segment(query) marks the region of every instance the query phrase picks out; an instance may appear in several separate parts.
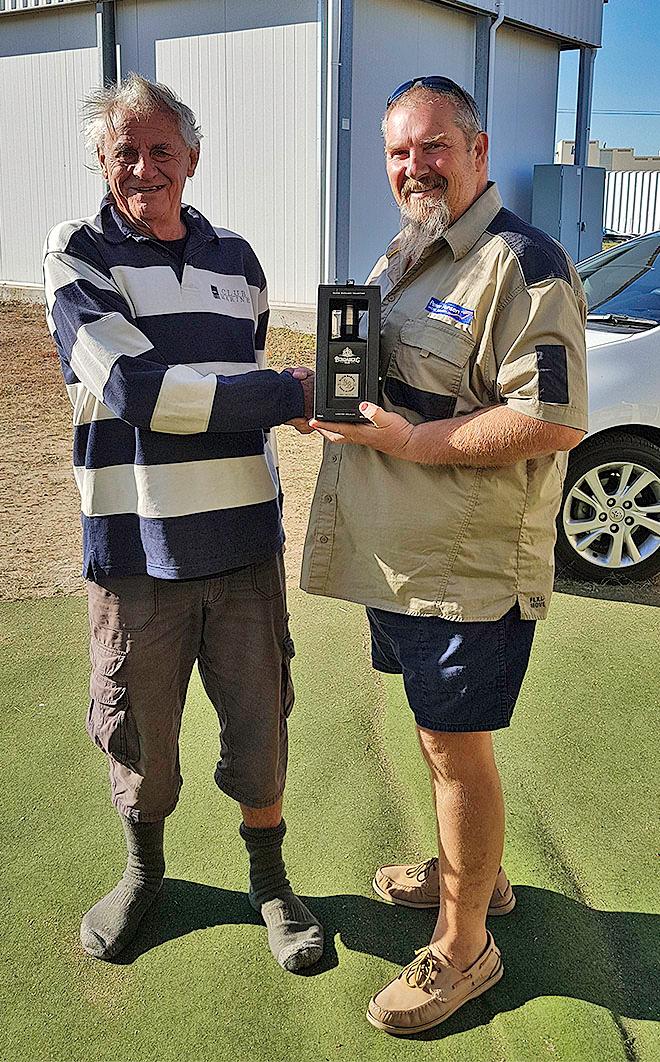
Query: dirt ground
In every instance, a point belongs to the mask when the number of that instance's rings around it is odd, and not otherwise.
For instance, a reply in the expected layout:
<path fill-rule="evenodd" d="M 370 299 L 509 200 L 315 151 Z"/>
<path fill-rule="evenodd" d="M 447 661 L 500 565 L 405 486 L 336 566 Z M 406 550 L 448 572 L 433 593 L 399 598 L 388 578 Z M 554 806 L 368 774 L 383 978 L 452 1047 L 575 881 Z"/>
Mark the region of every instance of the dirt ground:
<path fill-rule="evenodd" d="M 80 574 L 80 531 L 78 497 L 71 470 L 71 408 L 66 395 L 52 341 L 46 327 L 42 305 L 0 301 L 0 427 L 2 442 L 0 449 L 0 600 L 82 593 L 84 589 Z M 321 440 L 316 434 L 303 437 L 289 427 L 277 429 L 281 474 L 285 496 L 284 519 L 287 536 L 287 570 L 289 585 L 297 585 L 310 501 L 321 454 Z M 559 590 L 580 595 L 656 605 L 660 603 L 660 576 L 652 582 L 628 586 L 581 584 L 559 577 L 556 584 Z M 268 340 L 269 356 L 274 369 L 290 364 L 313 364 L 313 337 L 285 329 L 271 329 Z"/>
<path fill-rule="evenodd" d="M 42 305 L 0 301 L 0 426 L 2 441 L 0 449 L 0 600 L 82 593 L 84 588 L 80 575 L 81 542 L 78 497 L 71 469 L 71 409 L 64 387 L 53 343 L 46 327 Z M 297 585 L 308 510 L 321 453 L 321 440 L 317 435 L 301 436 L 291 428 L 279 428 L 277 433 L 285 501 L 285 523 L 287 535 L 287 569 L 290 583 Z M 313 338 L 285 329 L 273 329 L 269 335 L 269 351 L 273 367 L 295 364 L 313 364 Z"/>

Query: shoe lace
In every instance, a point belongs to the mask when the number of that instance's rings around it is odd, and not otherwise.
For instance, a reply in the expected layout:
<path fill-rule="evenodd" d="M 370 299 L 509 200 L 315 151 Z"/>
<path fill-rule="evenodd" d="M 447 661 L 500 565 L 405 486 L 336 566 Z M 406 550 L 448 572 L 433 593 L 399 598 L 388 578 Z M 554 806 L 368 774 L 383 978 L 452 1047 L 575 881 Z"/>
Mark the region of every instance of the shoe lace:
<path fill-rule="evenodd" d="M 429 946 L 418 949 L 415 953 L 416 957 L 402 972 L 401 976 L 405 976 L 406 983 L 412 988 L 427 988 L 433 979 L 438 962 L 437 957 Z"/>
<path fill-rule="evenodd" d="M 417 880 L 420 884 L 424 884 L 432 873 L 436 868 L 438 864 L 438 858 L 434 857 L 406 870 L 406 875 Z"/>

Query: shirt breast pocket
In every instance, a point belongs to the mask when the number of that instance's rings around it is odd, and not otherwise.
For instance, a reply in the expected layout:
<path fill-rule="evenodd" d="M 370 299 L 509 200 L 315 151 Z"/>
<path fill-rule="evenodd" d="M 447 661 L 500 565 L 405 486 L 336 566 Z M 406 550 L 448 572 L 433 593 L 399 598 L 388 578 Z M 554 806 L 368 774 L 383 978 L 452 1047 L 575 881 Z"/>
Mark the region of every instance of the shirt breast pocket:
<path fill-rule="evenodd" d="M 390 365 L 383 392 L 394 405 L 410 410 L 423 420 L 442 419 L 453 416 L 464 372 L 476 343 L 473 337 L 450 324 L 425 317 L 406 321 L 400 331 L 400 341 Z"/>

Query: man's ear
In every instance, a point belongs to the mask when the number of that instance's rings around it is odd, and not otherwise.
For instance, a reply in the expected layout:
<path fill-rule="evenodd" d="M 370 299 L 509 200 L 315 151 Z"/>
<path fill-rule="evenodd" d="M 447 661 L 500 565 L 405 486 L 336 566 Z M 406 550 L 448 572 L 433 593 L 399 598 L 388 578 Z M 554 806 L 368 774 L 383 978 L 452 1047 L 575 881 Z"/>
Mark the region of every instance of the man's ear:
<path fill-rule="evenodd" d="M 475 154 L 475 161 L 478 169 L 483 169 L 487 170 L 488 164 L 488 147 L 489 143 L 488 136 L 484 131 L 478 133 L 473 146 L 473 150 Z"/>
<path fill-rule="evenodd" d="M 190 148 L 190 159 L 187 174 L 188 177 L 192 177 L 194 175 L 199 159 L 200 151 L 199 147 L 195 148 Z"/>
<path fill-rule="evenodd" d="M 107 178 L 108 180 L 108 175 L 105 158 L 105 152 L 104 148 L 97 146 L 97 156 L 102 175 L 107 182 Z"/>

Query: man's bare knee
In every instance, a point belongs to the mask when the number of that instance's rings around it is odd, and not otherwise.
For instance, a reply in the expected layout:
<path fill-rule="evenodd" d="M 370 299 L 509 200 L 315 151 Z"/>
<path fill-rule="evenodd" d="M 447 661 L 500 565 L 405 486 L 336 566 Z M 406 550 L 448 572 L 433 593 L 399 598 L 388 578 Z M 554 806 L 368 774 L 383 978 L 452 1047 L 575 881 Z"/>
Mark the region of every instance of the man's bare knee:
<path fill-rule="evenodd" d="M 461 781 L 494 768 L 492 736 L 490 732 L 439 732 L 417 727 L 420 746 L 425 759 L 433 775 L 448 781 Z"/>

